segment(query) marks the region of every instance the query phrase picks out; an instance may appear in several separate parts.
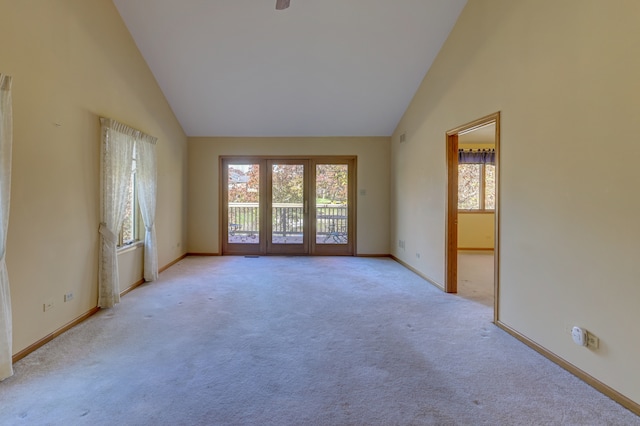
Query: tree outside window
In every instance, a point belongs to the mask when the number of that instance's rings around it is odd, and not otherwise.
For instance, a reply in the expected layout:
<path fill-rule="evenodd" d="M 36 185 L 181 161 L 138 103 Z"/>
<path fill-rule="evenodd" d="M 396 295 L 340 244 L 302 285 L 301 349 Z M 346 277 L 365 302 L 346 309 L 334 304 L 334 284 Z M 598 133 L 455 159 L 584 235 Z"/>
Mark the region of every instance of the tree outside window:
<path fill-rule="evenodd" d="M 140 215 L 137 197 L 136 184 L 136 163 L 135 152 L 133 157 L 131 177 L 127 194 L 127 202 L 125 206 L 125 215 L 122 228 L 119 237 L 118 247 L 120 247 L 129 245 L 139 240 L 140 240 L 139 231 Z"/>
<path fill-rule="evenodd" d="M 458 164 L 458 209 L 470 211 L 491 211 L 495 210 L 495 165 L 491 164 Z"/>

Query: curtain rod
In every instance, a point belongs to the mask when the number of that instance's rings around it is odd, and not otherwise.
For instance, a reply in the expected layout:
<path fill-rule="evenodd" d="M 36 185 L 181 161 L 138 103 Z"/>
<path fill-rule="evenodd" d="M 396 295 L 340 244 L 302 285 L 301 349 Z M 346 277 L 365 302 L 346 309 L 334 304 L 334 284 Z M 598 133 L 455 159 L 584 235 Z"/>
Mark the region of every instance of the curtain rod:
<path fill-rule="evenodd" d="M 154 144 L 156 144 L 157 138 L 123 123 L 111 118 L 105 117 L 99 117 L 102 125 L 112 128 L 121 132 L 128 133 L 133 136 L 143 139 L 147 142 Z"/>

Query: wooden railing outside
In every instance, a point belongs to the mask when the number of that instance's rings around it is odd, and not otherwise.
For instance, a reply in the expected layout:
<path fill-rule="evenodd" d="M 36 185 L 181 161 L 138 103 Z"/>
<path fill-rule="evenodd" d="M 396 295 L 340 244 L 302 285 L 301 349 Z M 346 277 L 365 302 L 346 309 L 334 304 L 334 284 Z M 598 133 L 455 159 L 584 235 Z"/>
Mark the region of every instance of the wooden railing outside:
<path fill-rule="evenodd" d="M 346 241 L 348 216 L 347 205 L 319 204 L 316 207 L 316 230 L 318 235 Z M 240 235 L 253 236 L 259 234 L 259 203 L 229 203 L 228 221 L 230 235 Z M 303 233 L 304 206 L 300 204 L 290 203 L 273 204 L 272 225 L 273 235 L 284 236 Z"/>

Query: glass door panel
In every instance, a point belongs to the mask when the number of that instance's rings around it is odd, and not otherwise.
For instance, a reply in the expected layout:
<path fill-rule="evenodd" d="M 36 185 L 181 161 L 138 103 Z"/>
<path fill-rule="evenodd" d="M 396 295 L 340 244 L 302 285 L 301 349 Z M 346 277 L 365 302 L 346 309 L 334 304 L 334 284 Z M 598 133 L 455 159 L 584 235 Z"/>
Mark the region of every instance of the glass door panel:
<path fill-rule="evenodd" d="M 316 214 L 315 239 L 315 244 L 348 244 L 349 240 L 348 223 L 349 223 L 348 204 L 349 171 L 347 164 L 316 164 L 315 179 Z"/>
<path fill-rule="evenodd" d="M 304 165 L 272 164 L 272 241 L 275 244 L 302 244 L 303 240 L 304 206 L 304 199 L 303 195 L 304 185 Z"/>
<path fill-rule="evenodd" d="M 228 215 L 227 219 L 228 229 L 228 243 L 235 244 L 260 244 L 260 213 L 259 204 L 260 200 L 259 183 L 260 164 L 248 164 L 244 165 L 236 164 L 228 164 L 228 210 L 227 208 Z"/>
<path fill-rule="evenodd" d="M 311 199 L 311 235 L 310 252 L 315 255 L 354 255 L 356 251 L 355 242 L 355 184 L 356 180 L 355 169 L 356 163 L 354 158 L 345 157 L 341 158 L 331 157 L 324 157 L 312 160 L 312 173 L 311 180 L 314 193 Z"/>
<path fill-rule="evenodd" d="M 220 219 L 221 223 L 221 242 L 222 254 L 258 254 L 264 251 L 266 246 L 264 234 L 265 226 L 265 215 L 261 205 L 266 198 L 264 189 L 265 169 L 264 160 L 257 159 L 236 157 L 222 159 L 220 167 L 221 175 L 220 179 L 221 185 L 222 207 Z"/>
<path fill-rule="evenodd" d="M 270 203 L 269 212 L 271 218 L 267 220 L 270 225 L 269 239 L 267 243 L 268 253 L 294 253 L 299 254 L 308 252 L 307 219 L 307 206 L 306 184 L 307 180 L 306 161 L 296 160 L 274 160 L 268 162 L 269 199 Z"/>

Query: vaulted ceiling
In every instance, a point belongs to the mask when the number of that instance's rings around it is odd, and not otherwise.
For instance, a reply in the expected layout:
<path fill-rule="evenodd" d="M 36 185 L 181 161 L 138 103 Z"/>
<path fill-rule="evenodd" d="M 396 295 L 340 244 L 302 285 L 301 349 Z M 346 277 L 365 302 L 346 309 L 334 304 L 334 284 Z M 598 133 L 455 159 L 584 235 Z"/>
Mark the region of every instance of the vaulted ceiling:
<path fill-rule="evenodd" d="M 390 136 L 456 21 L 467 0 L 292 0 L 289 9 L 277 11 L 273 0 L 113 0 L 117 8 L 187 135 L 192 136 Z"/>

